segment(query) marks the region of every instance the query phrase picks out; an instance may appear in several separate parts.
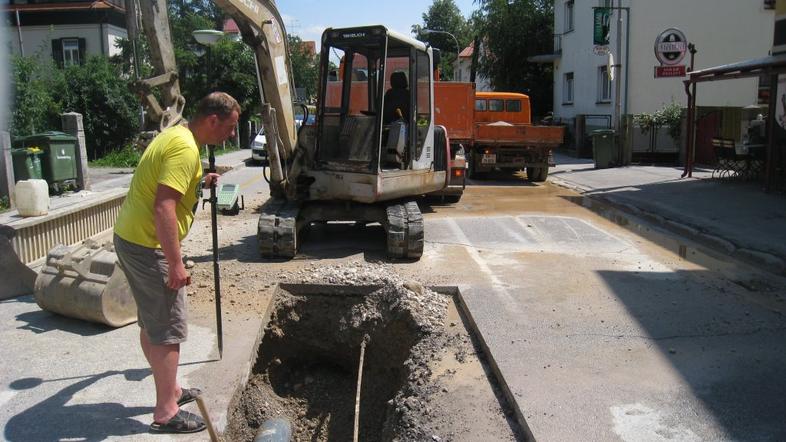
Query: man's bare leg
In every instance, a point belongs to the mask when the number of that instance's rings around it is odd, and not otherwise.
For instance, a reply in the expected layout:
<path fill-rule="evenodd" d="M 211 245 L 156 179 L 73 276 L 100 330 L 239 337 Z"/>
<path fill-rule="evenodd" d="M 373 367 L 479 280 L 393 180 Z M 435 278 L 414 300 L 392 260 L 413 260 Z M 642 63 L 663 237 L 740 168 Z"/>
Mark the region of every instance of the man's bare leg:
<path fill-rule="evenodd" d="M 143 350 L 151 366 L 156 390 L 156 404 L 153 416 L 155 422 L 164 423 L 168 422 L 179 410 L 177 402 L 183 392 L 177 382 L 177 374 L 180 346 L 179 344 L 157 345 L 150 343 L 144 331 L 139 335 Z"/>

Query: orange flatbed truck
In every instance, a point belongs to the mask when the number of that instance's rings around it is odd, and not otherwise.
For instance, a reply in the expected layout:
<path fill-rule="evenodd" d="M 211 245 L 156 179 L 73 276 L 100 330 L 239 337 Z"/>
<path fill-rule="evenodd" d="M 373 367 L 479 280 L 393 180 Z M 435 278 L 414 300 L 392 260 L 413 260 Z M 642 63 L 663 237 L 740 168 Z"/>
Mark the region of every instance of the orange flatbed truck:
<path fill-rule="evenodd" d="M 436 81 L 434 85 L 435 105 L 434 112 L 436 124 L 445 127 L 449 141 L 451 157 L 449 163 L 450 176 L 448 186 L 441 191 L 432 194 L 432 195 L 443 196 L 455 203 L 459 200 L 466 186 L 466 174 L 467 170 L 466 153 L 473 143 L 474 137 L 474 116 L 475 84 L 467 82 L 452 82 Z"/>
<path fill-rule="evenodd" d="M 562 144 L 564 139 L 564 128 L 557 126 L 537 126 L 531 124 L 531 114 L 529 97 L 525 94 L 506 92 L 477 92 L 475 96 L 474 117 L 475 121 L 474 138 L 471 149 L 467 153 L 470 178 L 479 178 L 482 174 L 496 170 L 526 170 L 528 181 L 541 182 L 546 180 L 550 166 L 554 166 L 552 150 Z"/>

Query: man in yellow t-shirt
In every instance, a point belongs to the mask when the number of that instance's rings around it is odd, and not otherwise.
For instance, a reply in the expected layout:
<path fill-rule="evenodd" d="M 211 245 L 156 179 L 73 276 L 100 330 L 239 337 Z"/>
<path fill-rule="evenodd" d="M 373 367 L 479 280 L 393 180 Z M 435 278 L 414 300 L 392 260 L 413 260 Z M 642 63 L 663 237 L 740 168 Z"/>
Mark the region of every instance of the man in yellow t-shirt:
<path fill-rule="evenodd" d="M 218 144 L 234 136 L 240 110 L 237 101 L 226 93 L 215 92 L 206 96 L 197 104 L 196 113 L 188 127 L 182 126 L 173 127 L 159 134 L 146 149 L 135 171 L 129 191 L 118 216 L 114 230 L 114 243 L 120 266 L 126 275 L 137 306 L 141 348 L 152 369 L 156 391 L 156 403 L 151 431 L 171 433 L 190 433 L 204 430 L 206 426 L 200 416 L 179 409 L 181 405 L 191 402 L 201 393 L 197 388 L 181 388 L 177 381 L 180 345 L 187 338 L 186 299 L 185 286 L 191 282 L 182 259 L 180 243 L 187 234 L 193 221 L 192 209 L 198 201 L 198 185 L 202 176 L 199 146 L 205 144 Z M 219 176 L 211 173 L 205 177 L 205 184 L 208 188 Z"/>

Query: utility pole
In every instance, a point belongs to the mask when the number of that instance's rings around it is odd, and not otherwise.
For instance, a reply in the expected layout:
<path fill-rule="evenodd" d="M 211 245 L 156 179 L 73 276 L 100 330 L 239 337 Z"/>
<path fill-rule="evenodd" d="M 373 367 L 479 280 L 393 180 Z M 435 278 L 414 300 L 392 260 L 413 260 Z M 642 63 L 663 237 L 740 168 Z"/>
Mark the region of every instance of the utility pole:
<path fill-rule="evenodd" d="M 622 78 L 621 74 L 622 40 L 622 0 L 618 0 L 617 17 L 616 48 L 617 56 L 613 68 L 616 72 L 615 91 L 615 126 L 617 137 L 617 149 L 619 157 L 617 161 L 618 165 L 623 165 L 625 161 L 623 150 L 622 118 L 621 105 L 622 100 L 621 93 L 621 88 Z"/>

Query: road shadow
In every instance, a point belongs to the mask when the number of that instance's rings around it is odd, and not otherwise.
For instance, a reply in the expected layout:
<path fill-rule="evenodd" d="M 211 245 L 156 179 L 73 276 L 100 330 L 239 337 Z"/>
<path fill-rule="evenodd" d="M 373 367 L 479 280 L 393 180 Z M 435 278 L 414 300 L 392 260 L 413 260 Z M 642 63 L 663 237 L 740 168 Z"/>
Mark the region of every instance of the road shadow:
<path fill-rule="evenodd" d="M 338 259 L 363 253 L 365 262 L 392 262 L 387 256 L 386 247 L 386 233 L 380 224 L 358 225 L 354 223 L 330 223 L 315 223 L 303 228 L 300 232 L 298 252 L 295 258 L 264 258 L 260 256 L 256 234 L 245 236 L 233 244 L 219 248 L 219 255 L 221 260 L 235 260 L 246 263 L 273 262 L 283 262 L 301 259 Z M 201 255 L 187 257 L 196 263 L 208 263 L 213 261 L 212 249 L 208 247 Z"/>
<path fill-rule="evenodd" d="M 466 182 L 466 186 L 499 186 L 522 187 L 535 187 L 540 184 L 527 181 L 525 171 L 492 171 L 473 178 L 468 178 Z"/>
<path fill-rule="evenodd" d="M 123 371 L 110 371 L 85 377 L 81 380 L 64 388 L 52 396 L 10 418 L 4 429 L 4 439 L 11 442 L 22 441 L 54 442 L 64 440 L 99 441 L 115 436 L 131 436 L 148 432 L 148 426 L 131 418 L 152 413 L 153 407 L 127 407 L 118 403 L 102 403 L 67 405 L 79 392 L 105 378 L 116 375 L 123 375 L 128 381 L 141 381 L 150 374 L 150 369 L 131 369 Z M 24 390 L 34 388 L 43 383 L 59 381 L 63 379 L 44 380 L 37 378 L 22 378 L 10 383 L 10 388 L 17 390 Z"/>
<path fill-rule="evenodd" d="M 677 179 L 643 184 L 632 184 L 616 183 L 584 192 L 586 196 L 599 196 L 608 202 L 623 206 L 633 207 L 645 214 L 654 216 L 673 227 L 687 226 L 678 232 L 722 253 L 730 253 L 724 243 L 730 243 L 739 248 L 762 252 L 786 259 L 786 204 L 786 197 L 780 194 L 764 193 L 757 182 L 739 182 L 723 180 L 684 180 Z M 608 218 L 609 208 L 604 202 L 593 201 L 583 196 L 562 196 L 566 200 L 588 208 Z M 722 238 L 722 242 L 704 240 L 708 237 Z"/>
<path fill-rule="evenodd" d="M 70 333 L 82 336 L 93 336 L 109 332 L 116 329 L 105 325 L 93 323 L 78 319 L 69 318 L 42 310 L 22 313 L 16 316 L 16 320 L 26 323 L 16 328 L 40 334 L 56 330 Z"/>
<path fill-rule="evenodd" d="M 685 404 L 672 404 L 676 413 L 684 405 L 684 415 L 706 422 L 704 414 L 709 412 L 730 440 L 786 441 L 786 399 L 786 323 L 782 314 L 749 300 L 747 294 L 736 289 L 708 288 L 705 280 L 716 277 L 705 271 L 685 271 L 672 273 L 600 271 L 600 276 L 646 333 L 642 338 L 659 350 L 690 387 L 702 405 L 697 405 L 688 399 L 680 398 Z"/>

